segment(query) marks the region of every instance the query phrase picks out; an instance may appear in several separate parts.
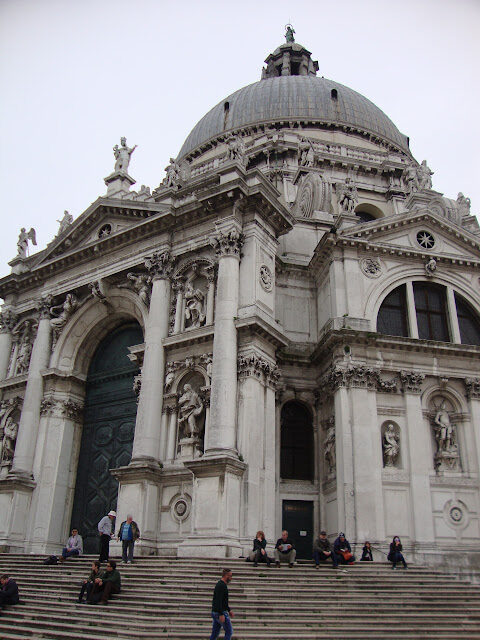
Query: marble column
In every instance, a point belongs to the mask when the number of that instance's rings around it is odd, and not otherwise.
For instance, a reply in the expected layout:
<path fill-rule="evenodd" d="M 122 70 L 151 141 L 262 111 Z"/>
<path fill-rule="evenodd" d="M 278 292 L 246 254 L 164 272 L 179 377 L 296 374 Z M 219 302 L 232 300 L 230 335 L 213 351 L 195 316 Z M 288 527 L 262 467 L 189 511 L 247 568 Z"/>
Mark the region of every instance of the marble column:
<path fill-rule="evenodd" d="M 12 346 L 12 336 L 11 332 L 15 325 L 16 321 L 16 315 L 12 312 L 8 310 L 0 312 L 0 380 L 4 380 L 7 376 L 9 360 Z"/>
<path fill-rule="evenodd" d="M 142 461 L 148 461 L 158 464 L 160 451 L 161 429 L 165 367 L 165 351 L 162 340 L 168 336 L 170 311 L 170 276 L 173 264 L 172 258 L 169 252 L 155 254 L 145 262 L 152 278 L 152 290 L 147 325 L 145 329 L 145 350 L 142 371 L 142 380 L 133 447 L 132 463 L 138 463 Z"/>
<path fill-rule="evenodd" d="M 214 316 L 215 292 L 215 286 L 214 275 L 212 272 L 208 277 L 208 286 L 206 308 L 206 325 L 210 325 L 213 324 Z"/>
<path fill-rule="evenodd" d="M 335 390 L 334 397 L 335 426 L 336 460 L 337 502 L 338 519 L 336 528 L 340 531 L 355 531 L 355 512 L 354 489 L 353 458 L 352 426 L 351 422 L 348 392 L 342 382 L 332 380 L 331 388 Z"/>
<path fill-rule="evenodd" d="M 40 409 L 43 396 L 44 385 L 42 371 L 48 367 L 51 350 L 51 331 L 49 310 L 51 305 L 51 300 L 46 297 L 36 303 L 40 314 L 36 337 L 33 346 L 30 362 L 26 387 L 12 467 L 10 475 L 28 478 L 33 478 L 33 467 L 40 417 Z"/>
<path fill-rule="evenodd" d="M 466 393 L 468 400 L 470 416 L 470 420 L 472 427 L 474 439 L 473 440 L 476 457 L 476 461 L 475 470 L 477 473 L 480 468 L 480 378 L 467 378 L 465 381 Z"/>
<path fill-rule="evenodd" d="M 182 322 L 183 296 L 183 292 L 184 286 L 182 282 L 176 281 L 173 286 L 173 287 L 177 294 L 176 301 L 175 313 L 174 328 L 174 334 L 181 332 Z"/>
<path fill-rule="evenodd" d="M 236 455 L 236 415 L 237 393 L 237 331 L 234 323 L 238 312 L 240 251 L 244 239 L 236 227 L 227 232 L 220 231 L 211 239 L 219 259 L 214 331 L 210 421 L 207 441 L 205 445 L 205 457 L 214 456 L 218 454 Z"/>
<path fill-rule="evenodd" d="M 413 510 L 414 538 L 415 542 L 434 542 L 434 533 L 430 484 L 430 473 L 433 467 L 433 462 L 430 432 L 424 422 L 421 399 L 421 386 L 425 376 L 413 371 L 401 371 L 400 376 L 403 387 L 409 448 L 410 486 Z"/>

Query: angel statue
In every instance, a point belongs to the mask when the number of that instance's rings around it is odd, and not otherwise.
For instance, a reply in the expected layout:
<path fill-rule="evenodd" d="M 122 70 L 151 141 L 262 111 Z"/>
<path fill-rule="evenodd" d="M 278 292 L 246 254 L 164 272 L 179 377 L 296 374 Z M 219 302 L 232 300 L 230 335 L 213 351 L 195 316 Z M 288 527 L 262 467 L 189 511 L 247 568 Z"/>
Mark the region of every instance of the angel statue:
<path fill-rule="evenodd" d="M 31 241 L 33 245 L 37 246 L 36 237 L 36 232 L 34 228 L 31 228 L 27 233 L 25 228 L 21 228 L 21 229 L 17 243 L 18 252 L 16 257 L 22 258 L 26 258 L 28 249 L 28 242 Z"/>
<path fill-rule="evenodd" d="M 131 148 L 127 146 L 125 137 L 121 137 L 121 146 L 115 145 L 113 148 L 114 156 L 116 161 L 115 164 L 114 171 L 119 172 L 128 173 L 128 168 L 130 161 L 131 156 L 137 147 L 137 145 Z"/>

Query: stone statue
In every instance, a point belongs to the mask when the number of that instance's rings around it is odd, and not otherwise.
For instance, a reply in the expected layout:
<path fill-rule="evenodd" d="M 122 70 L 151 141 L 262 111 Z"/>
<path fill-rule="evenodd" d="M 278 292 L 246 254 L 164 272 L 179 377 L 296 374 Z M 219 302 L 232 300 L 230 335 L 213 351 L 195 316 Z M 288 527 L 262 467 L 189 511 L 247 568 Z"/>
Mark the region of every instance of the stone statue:
<path fill-rule="evenodd" d="M 70 293 L 66 295 L 66 299 L 62 305 L 52 306 L 50 309 L 50 314 L 54 317 L 50 320 L 50 324 L 54 329 L 59 330 L 63 328 L 72 314 L 73 314 L 78 306 L 78 300 L 74 295 Z"/>
<path fill-rule="evenodd" d="M 127 146 L 125 137 L 121 137 L 121 146 L 116 145 L 113 147 L 113 151 L 116 162 L 115 163 L 114 171 L 119 172 L 128 173 L 128 169 L 131 157 L 131 156 L 137 147 L 137 145 L 131 148 Z"/>
<path fill-rule="evenodd" d="M 315 156 L 314 149 L 311 143 L 307 139 L 302 139 L 299 145 L 298 154 L 298 161 L 301 166 L 310 167 L 314 166 L 315 162 Z"/>
<path fill-rule="evenodd" d="M 213 359 L 212 354 L 205 354 L 203 355 L 202 355 L 201 359 L 205 366 L 207 375 L 208 385 L 211 386 L 212 371 L 213 365 Z"/>
<path fill-rule="evenodd" d="M 166 373 L 164 386 L 165 392 L 169 392 L 175 378 L 175 372 L 178 366 L 177 362 L 167 362 L 166 369 Z"/>
<path fill-rule="evenodd" d="M 26 258 L 28 249 L 28 242 L 31 241 L 33 245 L 37 246 L 36 237 L 36 232 L 34 228 L 31 228 L 27 233 L 25 228 L 21 228 L 17 243 L 17 247 L 18 251 L 17 256 L 19 258 Z"/>
<path fill-rule="evenodd" d="M 184 298 L 185 302 L 185 316 L 186 320 L 189 324 L 188 328 L 192 329 L 202 326 L 205 322 L 206 316 L 204 312 L 205 294 L 198 288 L 194 288 L 192 282 L 188 281 L 185 286 Z"/>
<path fill-rule="evenodd" d="M 63 218 L 60 220 L 56 220 L 60 223 L 59 229 L 57 235 L 61 235 L 72 223 L 73 221 L 73 217 L 66 209 L 64 212 Z"/>
<path fill-rule="evenodd" d="M 18 424 L 14 422 L 11 416 L 9 416 L 6 421 L 4 428 L 2 443 L 2 448 L 1 457 L 2 461 L 10 462 L 13 460 L 16 440 L 18 432 Z"/>
<path fill-rule="evenodd" d="M 148 308 L 150 300 L 151 284 L 151 278 L 146 274 L 141 273 L 137 274 L 131 272 L 127 274 L 127 278 L 133 283 L 133 286 L 139 297 L 142 301 Z"/>
<path fill-rule="evenodd" d="M 286 26 L 286 32 L 285 36 L 286 40 L 287 43 L 291 42 L 295 42 L 294 36 L 295 32 L 295 31 L 291 25 L 289 24 L 287 25 Z"/>
<path fill-rule="evenodd" d="M 437 410 L 434 421 L 435 438 L 437 443 L 437 454 L 443 452 L 451 452 L 453 447 L 456 451 L 456 445 L 454 441 L 454 430 L 450 420 L 449 414 L 445 407 L 445 402 L 444 400 Z"/>
<path fill-rule="evenodd" d="M 408 194 L 412 194 L 420 189 L 419 183 L 417 165 L 412 161 L 405 170 L 405 177 L 406 187 Z"/>
<path fill-rule="evenodd" d="M 228 148 L 228 156 L 229 160 L 235 160 L 243 164 L 245 159 L 245 146 L 242 137 L 238 135 L 232 135 L 226 140 Z"/>
<path fill-rule="evenodd" d="M 433 173 L 428 166 L 426 160 L 423 160 L 421 164 L 418 168 L 417 171 L 419 186 L 420 189 L 432 189 L 432 181 L 431 177 Z"/>
<path fill-rule="evenodd" d="M 347 177 L 344 184 L 338 185 L 339 193 L 339 204 L 343 212 L 349 213 L 353 212 L 358 202 L 358 194 L 357 189 L 351 178 Z"/>
<path fill-rule="evenodd" d="M 170 163 L 165 169 L 166 175 L 162 183 L 168 188 L 175 186 L 179 182 L 180 178 L 180 167 L 173 158 L 170 158 Z"/>
<path fill-rule="evenodd" d="M 326 462 L 327 466 L 327 475 L 331 475 L 335 473 L 336 467 L 335 432 L 335 425 L 333 424 L 328 428 L 324 444 L 324 458 Z"/>
<path fill-rule="evenodd" d="M 384 467 L 395 467 L 400 451 L 399 436 L 396 432 L 395 427 L 391 422 L 386 426 L 383 438 L 382 445 L 383 453 Z"/>
<path fill-rule="evenodd" d="M 435 259 L 431 258 L 425 265 L 425 271 L 427 276 L 429 277 L 433 277 L 435 273 L 437 267 L 437 263 Z"/>
<path fill-rule="evenodd" d="M 20 338 L 18 351 L 17 354 L 15 366 L 15 375 L 20 375 L 26 373 L 28 370 L 32 351 L 33 333 L 33 326 L 32 322 L 27 320 L 24 325 L 24 328 Z"/>
<path fill-rule="evenodd" d="M 470 215 L 471 202 L 470 198 L 464 196 L 463 192 L 459 192 L 457 198 L 457 207 L 460 217 Z"/>
<path fill-rule="evenodd" d="M 183 392 L 178 402 L 180 416 L 178 420 L 179 424 L 183 426 L 183 431 L 184 437 L 194 438 L 200 436 L 200 426 L 197 421 L 202 413 L 204 408 L 203 402 L 198 394 L 192 389 L 191 385 L 187 383 L 184 385 Z"/>

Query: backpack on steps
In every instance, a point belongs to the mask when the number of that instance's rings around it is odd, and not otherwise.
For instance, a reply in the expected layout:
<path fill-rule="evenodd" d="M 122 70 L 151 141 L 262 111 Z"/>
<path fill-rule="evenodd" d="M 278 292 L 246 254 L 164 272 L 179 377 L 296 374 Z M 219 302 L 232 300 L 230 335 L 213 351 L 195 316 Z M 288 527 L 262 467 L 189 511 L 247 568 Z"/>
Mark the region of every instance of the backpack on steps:
<path fill-rule="evenodd" d="M 58 559 L 57 556 L 53 555 L 50 555 L 50 556 L 45 559 L 44 558 L 43 564 L 48 565 L 55 565 L 58 563 Z"/>

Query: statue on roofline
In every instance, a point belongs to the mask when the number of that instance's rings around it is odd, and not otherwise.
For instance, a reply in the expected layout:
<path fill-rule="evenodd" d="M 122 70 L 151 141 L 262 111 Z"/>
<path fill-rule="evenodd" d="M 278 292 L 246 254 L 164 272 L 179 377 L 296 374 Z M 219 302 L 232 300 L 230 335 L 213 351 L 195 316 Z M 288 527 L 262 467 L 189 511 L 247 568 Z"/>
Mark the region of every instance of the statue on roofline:
<path fill-rule="evenodd" d="M 295 42 L 294 36 L 295 32 L 291 24 L 287 24 L 286 27 L 286 32 L 285 36 L 286 40 L 287 43 L 291 42 Z"/>
<path fill-rule="evenodd" d="M 128 173 L 128 167 L 130 162 L 131 156 L 137 147 L 137 145 L 131 148 L 127 146 L 125 137 L 121 137 L 121 146 L 116 145 L 113 147 L 113 151 L 116 162 L 115 163 L 114 171 L 119 172 Z"/>

